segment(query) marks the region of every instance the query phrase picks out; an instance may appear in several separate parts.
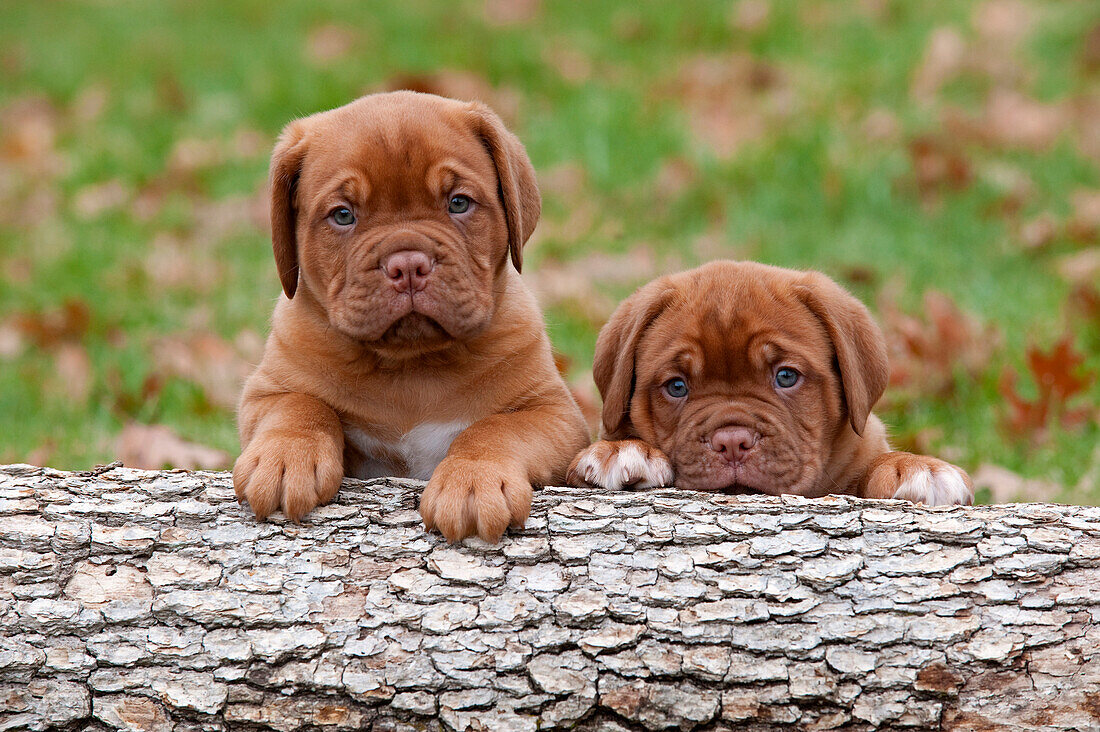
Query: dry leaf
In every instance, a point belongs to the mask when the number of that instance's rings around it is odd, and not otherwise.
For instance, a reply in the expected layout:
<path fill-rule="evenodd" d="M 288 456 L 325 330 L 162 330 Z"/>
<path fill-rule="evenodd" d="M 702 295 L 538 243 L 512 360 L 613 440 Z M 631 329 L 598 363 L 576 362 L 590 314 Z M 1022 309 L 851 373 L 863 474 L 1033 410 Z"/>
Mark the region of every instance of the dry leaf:
<path fill-rule="evenodd" d="M 158 370 L 167 376 L 173 376 L 191 381 L 201 387 L 210 403 L 228 410 L 235 409 L 243 383 L 254 368 L 254 364 L 246 360 L 236 347 L 210 333 L 193 333 L 160 338 L 153 346 L 153 359 Z"/>
<path fill-rule="evenodd" d="M 1034 9 L 1019 0 L 987 0 L 976 7 L 972 16 L 972 25 L 982 39 L 996 45 L 1002 51 L 1012 50 L 1019 45 L 1035 27 Z"/>
<path fill-rule="evenodd" d="M 1057 261 L 1057 268 L 1061 276 L 1072 285 L 1085 284 L 1093 284 L 1100 281 L 1100 247 L 1094 247 L 1080 252 L 1062 257 Z"/>
<path fill-rule="evenodd" d="M 771 6 L 767 0 L 741 0 L 735 4 L 730 15 L 730 24 L 734 29 L 748 33 L 757 33 L 766 29 L 769 24 L 771 16 Z"/>
<path fill-rule="evenodd" d="M 76 192 L 73 203 L 73 208 L 78 217 L 84 220 L 92 219 L 108 211 L 120 208 L 130 200 L 131 192 L 121 181 L 113 180 L 87 186 Z"/>
<path fill-rule="evenodd" d="M 1086 390 L 1095 378 L 1094 373 L 1078 373 L 1086 358 L 1073 349 L 1073 336 L 1067 333 L 1046 354 L 1034 346 L 1028 348 L 1026 362 L 1037 390 L 1037 398 L 1029 400 L 1021 396 L 1017 389 L 1018 373 L 1007 366 L 1003 372 L 998 387 L 1008 407 L 1002 423 L 1012 437 L 1029 439 L 1033 444 L 1045 441 L 1051 422 L 1057 422 L 1067 429 L 1083 425 L 1093 414 L 1094 410 L 1088 407 L 1070 407 L 1069 402 Z"/>
<path fill-rule="evenodd" d="M 923 296 L 923 318 L 903 314 L 892 301 L 882 297 L 879 304 L 890 355 L 891 385 L 917 393 L 944 396 L 953 393 L 958 375 L 973 379 L 985 371 L 1000 343 L 999 333 L 992 325 L 984 325 L 974 316 L 961 310 L 948 295 L 930 290 Z"/>
<path fill-rule="evenodd" d="M 224 451 L 184 440 L 169 428 L 161 425 L 146 425 L 131 421 L 121 432 L 116 443 L 116 456 L 128 467 L 155 470 L 175 468 L 191 470 L 215 470 L 227 468 L 230 464 L 230 456 Z"/>
<path fill-rule="evenodd" d="M 47 99 L 40 97 L 16 98 L 0 111 L 0 162 L 15 166 L 35 177 L 52 177 L 62 172 L 65 167 L 64 161 L 55 146 L 59 130 L 59 113 L 55 106 Z"/>
<path fill-rule="evenodd" d="M 1078 189 L 1071 195 L 1071 203 L 1073 212 L 1066 224 L 1066 233 L 1068 237 L 1080 243 L 1095 242 L 1100 236 L 1100 190 L 1090 189 Z"/>
<path fill-rule="evenodd" d="M 465 101 L 481 101 L 489 106 L 510 126 L 515 126 L 521 104 L 521 96 L 516 90 L 509 87 L 495 87 L 482 77 L 470 72 L 453 70 L 442 70 L 436 73 L 424 74 L 400 74 L 393 77 L 383 84 L 381 88 L 373 91 L 385 91 L 408 90 L 437 95 Z"/>
<path fill-rule="evenodd" d="M 91 360 L 85 348 L 77 343 L 63 343 L 57 347 L 55 355 L 55 373 L 61 389 L 71 402 L 79 404 L 85 402 L 90 394 L 92 385 L 92 365 Z"/>
<path fill-rule="evenodd" d="M 721 56 L 698 56 L 686 62 L 675 80 L 665 86 L 664 94 L 678 101 L 686 111 L 693 134 L 712 149 L 719 157 L 730 157 L 743 145 L 774 133 L 776 125 L 795 114 L 795 100 L 791 89 L 777 68 L 743 53 L 734 53 Z"/>
<path fill-rule="evenodd" d="M 971 475 L 976 490 L 987 489 L 991 492 L 993 504 L 1016 502 L 1049 502 L 1055 500 L 1062 490 L 1060 486 L 1052 482 L 1028 479 L 1004 467 L 991 464 L 983 464 Z"/>
<path fill-rule="evenodd" d="M 40 348 L 50 348 L 64 341 L 79 341 L 87 331 L 91 321 L 91 312 L 86 302 L 70 297 L 58 309 L 42 312 L 25 312 L 16 314 L 13 319 L 14 326 L 21 334 Z"/>
<path fill-rule="evenodd" d="M 484 0 L 483 14 L 487 23 L 492 26 L 513 26 L 530 24 L 538 18 L 542 8 L 542 0 Z"/>
<path fill-rule="evenodd" d="M 356 42 L 356 34 L 346 26 L 340 25 L 326 24 L 313 29 L 307 35 L 305 53 L 307 60 L 316 66 L 327 66 L 347 56 L 354 49 Z"/>
<path fill-rule="evenodd" d="M 910 92 L 915 99 L 926 103 L 932 101 L 943 85 L 952 79 L 963 69 L 967 49 L 965 41 L 961 33 L 953 27 L 942 27 L 932 30 L 921 62 L 915 71 Z"/>
<path fill-rule="evenodd" d="M 1006 89 L 994 89 L 988 97 L 982 117 L 976 124 L 973 133 L 980 140 L 991 146 L 1006 148 L 1020 148 L 1042 152 L 1049 149 L 1061 134 L 1068 129 L 1071 121 L 1071 111 L 1065 104 L 1043 103 L 1025 96 L 1017 91 Z"/>
<path fill-rule="evenodd" d="M 928 202 L 934 202 L 944 190 L 963 190 L 973 181 L 973 171 L 969 160 L 963 153 L 957 144 L 944 138 L 924 134 L 911 140 L 908 147 L 917 190 L 922 199 Z"/>

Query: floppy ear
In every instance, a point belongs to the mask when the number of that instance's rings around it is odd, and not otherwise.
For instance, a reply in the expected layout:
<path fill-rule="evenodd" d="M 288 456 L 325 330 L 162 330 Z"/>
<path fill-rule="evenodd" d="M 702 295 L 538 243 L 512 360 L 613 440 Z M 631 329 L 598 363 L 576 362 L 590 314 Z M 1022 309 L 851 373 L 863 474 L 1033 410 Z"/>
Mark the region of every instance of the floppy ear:
<path fill-rule="evenodd" d="M 307 147 L 304 127 L 298 119 L 285 127 L 274 148 L 270 169 L 271 209 L 271 225 L 273 250 L 278 272 L 283 290 L 288 298 L 293 298 L 297 288 L 299 273 L 296 236 L 296 218 L 297 214 L 296 193 L 298 179 Z"/>
<path fill-rule="evenodd" d="M 475 129 L 493 160 L 499 183 L 499 192 L 503 205 L 507 224 L 510 256 L 517 271 L 522 271 L 522 249 L 533 232 L 541 213 L 541 198 L 537 185 L 534 170 L 523 145 L 515 135 L 506 129 L 500 118 L 489 107 L 474 101 L 471 106 Z"/>
<path fill-rule="evenodd" d="M 594 356 L 593 377 L 603 399 L 601 439 L 616 440 L 632 436 L 629 409 L 635 386 L 636 349 L 642 336 L 671 301 L 675 291 L 660 279 L 646 285 L 622 302 L 599 333 Z"/>
<path fill-rule="evenodd" d="M 888 355 L 884 336 L 868 310 L 861 302 L 828 277 L 817 272 L 808 272 L 798 289 L 800 298 L 823 324 L 833 344 L 849 420 L 854 431 L 861 436 L 873 406 L 883 394 L 889 378 Z"/>

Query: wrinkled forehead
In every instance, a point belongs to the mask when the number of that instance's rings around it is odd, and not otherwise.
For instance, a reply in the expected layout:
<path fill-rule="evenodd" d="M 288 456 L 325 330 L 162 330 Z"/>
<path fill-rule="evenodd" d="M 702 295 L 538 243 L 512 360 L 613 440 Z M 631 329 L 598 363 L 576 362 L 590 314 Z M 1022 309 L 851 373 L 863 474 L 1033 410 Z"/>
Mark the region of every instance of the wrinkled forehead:
<path fill-rule="evenodd" d="M 491 157 L 477 134 L 467 107 L 459 102 L 416 95 L 395 102 L 388 99 L 367 97 L 349 105 L 308 118 L 309 152 L 303 164 L 301 178 L 304 185 L 320 185 L 337 175 L 357 174 L 365 177 L 375 185 L 391 188 L 418 184 L 426 178 L 449 174 L 461 177 L 482 178 L 495 176 Z"/>
<path fill-rule="evenodd" d="M 749 371 L 758 371 L 780 362 L 808 368 L 813 365 L 827 368 L 832 360 L 833 348 L 824 326 L 789 288 L 777 287 L 765 282 L 737 282 L 718 285 L 703 283 L 682 293 L 655 322 L 646 339 L 647 360 L 652 361 L 652 368 L 675 367 L 683 373 L 721 381 L 731 381 Z"/>

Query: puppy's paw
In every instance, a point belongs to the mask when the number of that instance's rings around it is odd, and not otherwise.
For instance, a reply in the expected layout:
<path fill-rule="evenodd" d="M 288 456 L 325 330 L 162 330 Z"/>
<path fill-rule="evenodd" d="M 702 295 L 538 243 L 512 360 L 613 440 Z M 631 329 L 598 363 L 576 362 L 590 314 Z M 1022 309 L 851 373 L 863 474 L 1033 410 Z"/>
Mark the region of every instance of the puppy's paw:
<path fill-rule="evenodd" d="M 903 452 L 891 452 L 878 459 L 870 471 L 867 496 L 900 499 L 931 505 L 971 505 L 973 501 L 973 484 L 967 473 L 959 467 L 935 458 Z"/>
<path fill-rule="evenodd" d="M 436 467 L 421 498 L 420 511 L 427 530 L 438 529 L 448 541 L 454 542 L 475 534 L 486 541 L 497 542 L 509 525 L 522 528 L 530 512 L 532 488 L 524 470 L 492 462 L 452 456 L 446 458 Z"/>
<path fill-rule="evenodd" d="M 249 503 L 257 517 L 262 520 L 280 507 L 287 517 L 296 522 L 317 505 L 327 503 L 335 496 L 344 475 L 344 469 L 341 446 L 325 434 L 280 431 L 258 434 L 248 445 L 236 462 L 233 471 L 234 486 L 238 499 Z"/>
<path fill-rule="evenodd" d="M 573 460 L 567 474 L 567 483 L 579 487 L 596 487 L 616 490 L 630 487 L 647 488 L 671 485 L 674 476 L 671 464 L 663 452 L 640 440 L 632 439 L 619 441 L 600 440 L 581 451 Z"/>

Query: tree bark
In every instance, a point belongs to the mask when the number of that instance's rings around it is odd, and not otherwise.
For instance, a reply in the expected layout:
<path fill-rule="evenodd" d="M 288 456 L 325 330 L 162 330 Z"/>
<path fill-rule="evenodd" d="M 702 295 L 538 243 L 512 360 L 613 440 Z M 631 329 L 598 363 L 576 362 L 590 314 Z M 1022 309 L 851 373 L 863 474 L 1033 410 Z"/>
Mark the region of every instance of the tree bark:
<path fill-rule="evenodd" d="M 225 473 L 149 472 L 113 467 L 84 474 L 12 465 L 0 468 L 0 730 L 401 729 L 416 730 L 655 729 L 1098 729 L 1100 713 L 1100 508 L 1029 504 L 933 509 L 896 501 L 719 496 L 670 490 L 611 493 L 554 488 L 537 492 L 528 526 L 493 546 L 473 539 L 454 547 L 423 531 L 416 509 L 421 483 L 403 480 L 347 481 L 333 504 L 312 512 L 300 526 L 277 518 L 260 524 L 238 503 Z"/>

